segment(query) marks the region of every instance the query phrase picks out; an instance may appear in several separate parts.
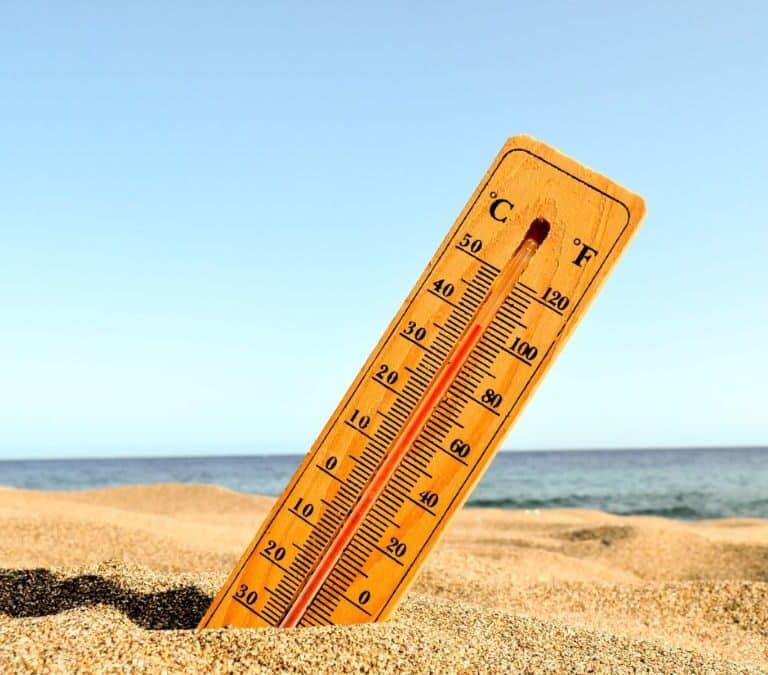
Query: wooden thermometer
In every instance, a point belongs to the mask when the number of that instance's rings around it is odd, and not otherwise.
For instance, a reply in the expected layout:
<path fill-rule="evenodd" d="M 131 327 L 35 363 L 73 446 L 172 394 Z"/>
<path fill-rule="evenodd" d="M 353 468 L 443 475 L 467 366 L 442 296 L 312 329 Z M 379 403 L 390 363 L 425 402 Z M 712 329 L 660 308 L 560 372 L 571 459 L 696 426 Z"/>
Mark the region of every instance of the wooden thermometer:
<path fill-rule="evenodd" d="M 507 142 L 403 304 L 200 623 L 200 627 L 284 627 L 363 623 L 385 619 L 394 609 L 449 522 L 486 469 L 504 437 L 633 235 L 645 211 L 641 198 L 530 137 L 518 135 Z"/>

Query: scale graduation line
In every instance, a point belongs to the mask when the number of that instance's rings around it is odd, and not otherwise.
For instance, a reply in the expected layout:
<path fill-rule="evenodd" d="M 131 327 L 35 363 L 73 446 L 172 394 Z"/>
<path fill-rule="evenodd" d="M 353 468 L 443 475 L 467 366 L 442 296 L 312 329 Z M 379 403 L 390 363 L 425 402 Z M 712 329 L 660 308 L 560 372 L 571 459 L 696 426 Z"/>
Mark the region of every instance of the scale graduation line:
<path fill-rule="evenodd" d="M 360 623 L 383 620 L 393 611 L 437 540 L 489 464 L 500 443 L 635 232 L 645 211 L 641 198 L 530 137 L 517 136 L 507 142 L 361 370 L 198 626 L 283 627 Z"/>

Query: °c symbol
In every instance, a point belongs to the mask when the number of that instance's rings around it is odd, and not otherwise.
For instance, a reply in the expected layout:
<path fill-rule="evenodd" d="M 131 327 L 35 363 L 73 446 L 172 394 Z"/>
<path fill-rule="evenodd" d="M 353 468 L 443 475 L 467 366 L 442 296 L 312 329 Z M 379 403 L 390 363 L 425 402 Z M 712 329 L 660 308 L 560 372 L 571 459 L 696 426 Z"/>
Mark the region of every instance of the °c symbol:
<path fill-rule="evenodd" d="M 501 215 L 509 212 L 514 206 L 509 200 L 502 198 L 497 198 L 497 193 L 491 191 L 490 197 L 495 200 L 491 202 L 489 209 L 490 217 L 499 222 L 506 222 L 508 218 L 508 215 Z"/>

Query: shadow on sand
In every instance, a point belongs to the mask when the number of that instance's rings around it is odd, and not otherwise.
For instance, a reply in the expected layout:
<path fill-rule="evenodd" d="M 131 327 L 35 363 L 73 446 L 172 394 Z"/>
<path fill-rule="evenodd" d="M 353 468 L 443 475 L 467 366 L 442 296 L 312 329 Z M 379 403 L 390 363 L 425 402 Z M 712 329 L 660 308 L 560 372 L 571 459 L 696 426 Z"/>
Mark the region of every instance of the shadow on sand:
<path fill-rule="evenodd" d="M 43 568 L 32 569 L 0 569 L 0 613 L 16 618 L 47 616 L 80 607 L 91 607 L 102 604 L 114 607 L 125 614 L 129 619 L 142 628 L 154 630 L 174 630 L 195 628 L 213 599 L 192 585 L 159 592 L 143 593 L 125 589 L 112 581 L 96 575 L 85 575 L 62 579 Z"/>

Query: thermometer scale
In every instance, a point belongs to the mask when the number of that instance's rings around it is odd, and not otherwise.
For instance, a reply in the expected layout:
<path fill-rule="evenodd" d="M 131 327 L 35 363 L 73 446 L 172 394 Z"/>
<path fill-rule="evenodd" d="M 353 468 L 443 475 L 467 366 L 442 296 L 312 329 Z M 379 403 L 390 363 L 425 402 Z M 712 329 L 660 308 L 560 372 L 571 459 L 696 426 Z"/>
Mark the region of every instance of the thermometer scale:
<path fill-rule="evenodd" d="M 479 480 L 509 429 L 635 232 L 645 211 L 641 198 L 530 137 L 517 136 L 507 142 L 438 249 L 200 623 L 199 627 L 285 627 L 367 623 L 385 619 L 394 609 L 448 523 Z"/>

